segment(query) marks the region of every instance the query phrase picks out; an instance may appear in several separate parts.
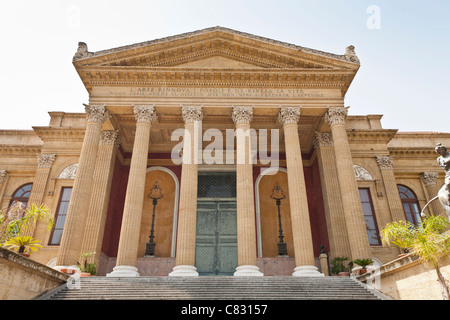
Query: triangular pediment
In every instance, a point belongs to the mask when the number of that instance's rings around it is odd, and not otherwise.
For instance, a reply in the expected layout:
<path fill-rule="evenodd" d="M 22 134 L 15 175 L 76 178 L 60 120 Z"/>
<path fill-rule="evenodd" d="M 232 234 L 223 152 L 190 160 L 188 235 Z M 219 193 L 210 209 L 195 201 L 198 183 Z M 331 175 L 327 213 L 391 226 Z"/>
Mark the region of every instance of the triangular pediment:
<path fill-rule="evenodd" d="M 343 55 L 337 55 L 264 38 L 220 27 L 215 27 L 175 36 L 97 52 L 89 52 L 86 44 L 80 42 L 78 50 L 74 57 L 74 66 L 99 66 L 160 67 L 213 68 L 220 69 L 222 65 L 226 68 L 250 68 L 254 67 L 271 68 L 277 68 L 352 69 L 359 66 L 359 61 L 354 53 L 352 47 L 347 48 L 347 52 Z"/>

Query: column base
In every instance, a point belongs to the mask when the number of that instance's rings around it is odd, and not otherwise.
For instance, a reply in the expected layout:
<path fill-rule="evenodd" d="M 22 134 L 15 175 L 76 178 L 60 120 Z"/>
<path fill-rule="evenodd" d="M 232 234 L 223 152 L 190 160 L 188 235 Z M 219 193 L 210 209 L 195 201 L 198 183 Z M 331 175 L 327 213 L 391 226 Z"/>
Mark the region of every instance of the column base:
<path fill-rule="evenodd" d="M 194 277 L 199 276 L 199 275 L 195 266 L 185 265 L 179 265 L 174 267 L 172 272 L 168 274 L 170 275 L 168 276 L 190 277 Z"/>
<path fill-rule="evenodd" d="M 106 276 L 109 277 L 139 277 L 138 269 L 136 267 L 130 266 L 115 266 L 112 272 L 107 274 Z"/>
<path fill-rule="evenodd" d="M 238 266 L 235 271 L 234 276 L 264 276 L 264 274 L 263 273 L 259 271 L 259 267 L 252 265 L 245 265 L 241 266 Z"/>
<path fill-rule="evenodd" d="M 317 267 L 313 266 L 298 266 L 300 267 L 295 267 L 292 276 L 297 277 L 322 277 L 325 275 L 324 274 L 319 272 Z"/>

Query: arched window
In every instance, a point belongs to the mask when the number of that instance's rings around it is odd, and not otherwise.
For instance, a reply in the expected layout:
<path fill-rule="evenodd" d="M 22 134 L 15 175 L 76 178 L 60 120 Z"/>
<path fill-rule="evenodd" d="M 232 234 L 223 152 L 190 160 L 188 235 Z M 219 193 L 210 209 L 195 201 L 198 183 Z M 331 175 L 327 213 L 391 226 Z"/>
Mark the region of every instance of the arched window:
<path fill-rule="evenodd" d="M 400 185 L 399 184 L 398 188 L 403 208 L 407 221 L 408 221 L 417 226 L 421 224 L 420 209 L 418 201 L 416 196 L 412 190 L 404 186 Z"/>
<path fill-rule="evenodd" d="M 28 183 L 28 184 L 23 185 L 16 190 L 13 194 L 12 198 L 10 202 L 10 206 L 16 202 L 21 202 L 25 205 L 23 206 L 26 207 L 31 191 L 32 187 L 32 183 Z"/>

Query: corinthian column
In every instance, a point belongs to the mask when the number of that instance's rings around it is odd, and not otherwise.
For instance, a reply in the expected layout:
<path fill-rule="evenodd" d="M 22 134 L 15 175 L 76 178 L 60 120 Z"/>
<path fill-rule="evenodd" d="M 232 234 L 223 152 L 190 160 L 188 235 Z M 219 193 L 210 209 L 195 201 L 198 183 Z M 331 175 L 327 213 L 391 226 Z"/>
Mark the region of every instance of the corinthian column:
<path fill-rule="evenodd" d="M 421 179 L 425 186 L 428 196 L 427 201 L 429 201 L 438 195 L 439 190 L 440 188 L 437 184 L 438 173 L 436 172 L 423 172 L 421 175 Z M 435 200 L 436 201 L 431 202 L 430 206 L 433 215 L 438 215 L 444 212 L 444 210 L 440 202 Z"/>
<path fill-rule="evenodd" d="M 352 259 L 363 258 L 371 258 L 371 251 L 369 245 L 367 232 L 357 184 L 354 173 L 352 158 L 345 125 L 345 120 L 348 112 L 347 108 L 334 107 L 329 109 L 324 118 L 331 128 L 334 146 L 337 174 L 344 212 Z"/>
<path fill-rule="evenodd" d="M 232 119 L 236 125 L 237 137 L 237 145 L 236 149 L 237 153 L 236 175 L 237 181 L 237 233 L 238 255 L 238 266 L 234 275 L 237 276 L 264 276 L 256 265 L 257 259 L 256 230 L 256 221 L 254 204 L 253 181 L 253 173 L 251 159 L 251 144 L 250 123 L 253 116 L 253 107 L 247 106 L 233 107 Z"/>
<path fill-rule="evenodd" d="M 183 141 L 183 155 L 182 170 L 180 188 L 180 199 L 179 206 L 176 255 L 176 264 L 169 276 L 199 276 L 195 265 L 196 224 L 197 212 L 198 165 L 195 154 L 197 153 L 195 139 L 196 136 L 195 131 L 199 126 L 203 118 L 202 106 L 182 106 L 182 114 L 185 124 L 185 131 Z"/>
<path fill-rule="evenodd" d="M 312 238 L 306 190 L 302 160 L 300 143 L 297 124 L 300 117 L 300 107 L 282 107 L 279 114 L 279 121 L 283 125 L 285 141 L 285 148 L 287 169 L 290 209 L 296 267 L 292 276 L 324 276 L 318 270 L 315 264 Z"/>
<path fill-rule="evenodd" d="M 95 262 L 98 266 L 99 261 L 108 207 L 111 188 L 117 148 L 120 142 L 120 138 L 117 131 L 102 131 L 102 136 L 98 152 L 93 179 L 92 195 L 91 198 L 96 200 L 90 202 L 86 228 L 83 241 L 82 252 L 95 252 L 96 254 L 90 257 L 91 263 Z"/>
<path fill-rule="evenodd" d="M 64 266 L 75 265 L 79 258 L 87 219 L 87 215 L 91 196 L 93 175 L 101 134 L 102 125 L 109 117 L 109 113 L 104 106 L 91 106 L 85 105 L 85 109 L 87 116 L 87 125 L 78 165 L 77 175 L 74 184 L 69 205 L 57 260 L 57 265 Z"/>
<path fill-rule="evenodd" d="M 156 118 L 156 113 L 153 106 L 133 106 L 134 114 L 137 122 L 129 175 L 124 207 L 120 236 L 117 260 L 113 272 L 106 275 L 112 277 L 132 277 L 139 276 L 138 270 L 136 264 L 140 232 L 143 206 L 145 194 L 145 183 L 148 158 L 151 125 Z"/>

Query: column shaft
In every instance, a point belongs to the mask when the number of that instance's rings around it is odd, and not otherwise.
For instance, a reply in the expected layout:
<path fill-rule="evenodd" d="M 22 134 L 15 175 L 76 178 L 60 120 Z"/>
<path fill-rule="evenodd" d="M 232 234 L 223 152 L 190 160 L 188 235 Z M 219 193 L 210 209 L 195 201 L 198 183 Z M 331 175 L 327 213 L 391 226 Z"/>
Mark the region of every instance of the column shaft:
<path fill-rule="evenodd" d="M 253 173 L 253 167 L 251 159 L 251 139 L 250 124 L 253 114 L 253 107 L 247 106 L 241 106 L 239 107 L 234 107 L 232 117 L 236 125 L 236 134 L 237 138 L 236 151 L 237 158 L 236 171 L 237 187 L 236 185 L 237 199 L 237 231 L 238 253 L 238 266 L 234 275 L 237 276 L 263 276 L 257 265 L 256 220 L 254 204 Z"/>
<path fill-rule="evenodd" d="M 315 264 L 311 229 L 305 182 L 298 129 L 297 123 L 300 116 L 300 108 L 286 107 L 281 109 L 279 117 L 283 124 L 285 143 L 285 150 L 288 178 L 289 198 L 291 214 L 291 219 L 296 266 L 294 270 L 293 276 L 324 276 L 317 271 Z"/>
<path fill-rule="evenodd" d="M 178 219 L 176 257 L 176 264 L 169 276 L 199 276 L 195 267 L 196 224 L 197 220 L 197 211 L 198 167 L 196 160 L 195 153 L 199 151 L 195 149 L 196 144 L 195 141 L 196 135 L 195 131 L 198 129 L 203 117 L 202 108 L 199 106 L 182 106 L 182 115 L 185 122 L 185 132 L 183 140 L 183 157 L 180 187 L 180 198 Z"/>
<path fill-rule="evenodd" d="M 149 149 L 151 124 L 156 117 L 153 106 L 135 106 L 134 111 L 137 122 L 131 162 L 124 207 L 116 265 L 113 270 L 108 276 L 139 276 L 136 264 L 141 224 L 142 213 L 145 194 L 145 183 Z"/>
<path fill-rule="evenodd" d="M 351 252 L 351 259 L 364 258 L 370 258 L 371 254 L 366 227 L 357 185 L 354 173 L 353 164 L 345 126 L 345 118 L 347 113 L 347 109 L 341 108 L 330 108 L 326 116 L 327 121 L 331 127 L 332 134 L 334 145 L 337 173 L 342 200 Z"/>
<path fill-rule="evenodd" d="M 86 111 L 88 115 L 88 121 L 84 139 L 78 164 L 77 175 L 74 184 L 69 205 L 60 246 L 59 254 L 57 260 L 57 265 L 75 265 L 79 258 L 87 219 L 87 214 L 91 197 L 93 175 L 101 134 L 102 125 L 109 115 L 104 106 L 86 106 Z"/>
<path fill-rule="evenodd" d="M 99 263 L 101 249 L 108 207 L 114 167 L 116 155 L 116 148 L 117 132 L 113 131 L 102 131 L 102 139 L 100 144 L 93 178 L 92 199 L 96 200 L 90 202 L 86 228 L 82 246 L 82 253 L 94 252 L 97 253 L 89 258 L 91 263 L 94 262 Z"/>
<path fill-rule="evenodd" d="M 348 235 L 346 229 L 344 213 L 337 175 L 336 164 L 332 142 L 331 133 L 325 133 L 317 132 L 314 143 L 316 147 L 322 189 L 322 193 L 324 201 L 324 206 L 327 222 L 327 227 L 330 245 L 330 249 L 332 257 L 349 257 L 351 254 L 348 239 Z"/>

